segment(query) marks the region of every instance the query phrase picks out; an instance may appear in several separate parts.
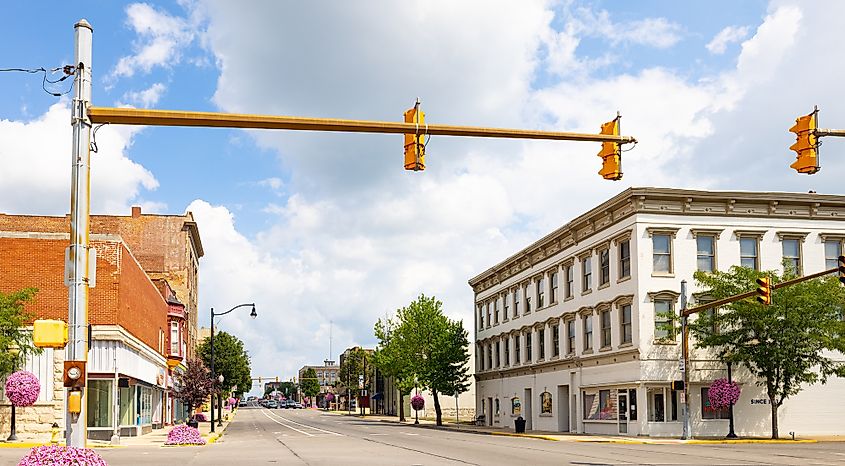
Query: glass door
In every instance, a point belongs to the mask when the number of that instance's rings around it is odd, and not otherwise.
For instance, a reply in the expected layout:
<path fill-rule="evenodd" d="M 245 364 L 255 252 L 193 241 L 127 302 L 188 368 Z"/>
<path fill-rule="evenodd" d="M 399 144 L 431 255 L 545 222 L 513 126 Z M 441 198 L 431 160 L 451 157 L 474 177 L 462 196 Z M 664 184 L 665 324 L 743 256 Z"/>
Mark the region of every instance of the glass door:
<path fill-rule="evenodd" d="M 619 390 L 617 395 L 618 417 L 618 430 L 620 434 L 628 434 L 628 399 L 627 390 Z"/>

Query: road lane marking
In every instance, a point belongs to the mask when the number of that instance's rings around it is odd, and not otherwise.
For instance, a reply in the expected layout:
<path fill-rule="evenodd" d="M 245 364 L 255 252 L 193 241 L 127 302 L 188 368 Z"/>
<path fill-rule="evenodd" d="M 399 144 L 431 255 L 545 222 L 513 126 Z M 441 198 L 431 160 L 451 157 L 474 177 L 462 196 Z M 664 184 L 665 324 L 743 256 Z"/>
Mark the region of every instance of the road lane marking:
<path fill-rule="evenodd" d="M 314 434 L 309 433 L 295 428 L 295 427 L 289 425 L 281 422 L 271 417 L 264 411 L 262 411 L 262 415 L 263 414 L 269 419 L 277 423 L 278 424 L 310 437 L 314 437 Z"/>
<path fill-rule="evenodd" d="M 271 412 L 272 415 L 278 417 L 278 418 L 305 428 L 311 429 L 316 431 L 334 435 L 337 436 L 345 436 L 342 434 L 331 431 L 325 430 L 315 427 L 297 422 L 290 419 Z"/>

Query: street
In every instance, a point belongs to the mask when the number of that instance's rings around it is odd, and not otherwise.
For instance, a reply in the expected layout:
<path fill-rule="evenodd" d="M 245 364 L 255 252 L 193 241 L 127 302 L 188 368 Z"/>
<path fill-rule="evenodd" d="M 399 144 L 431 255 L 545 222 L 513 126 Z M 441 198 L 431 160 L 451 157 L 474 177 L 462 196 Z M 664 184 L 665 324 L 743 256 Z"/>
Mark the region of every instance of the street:
<path fill-rule="evenodd" d="M 255 465 L 272 463 L 298 465 L 433 465 L 438 464 L 513 465 L 567 464 L 590 465 L 629 464 L 742 465 L 774 464 L 783 465 L 838 465 L 845 462 L 845 443 L 697 445 L 651 445 L 555 441 L 454 432 L 375 421 L 310 410 L 270 410 L 257 408 L 241 410 L 218 443 L 203 447 L 128 447 L 97 449 L 110 465 L 160 465 L 167 464 L 210 465 Z M 1 449 L 0 464 L 15 465 L 26 449 Z"/>

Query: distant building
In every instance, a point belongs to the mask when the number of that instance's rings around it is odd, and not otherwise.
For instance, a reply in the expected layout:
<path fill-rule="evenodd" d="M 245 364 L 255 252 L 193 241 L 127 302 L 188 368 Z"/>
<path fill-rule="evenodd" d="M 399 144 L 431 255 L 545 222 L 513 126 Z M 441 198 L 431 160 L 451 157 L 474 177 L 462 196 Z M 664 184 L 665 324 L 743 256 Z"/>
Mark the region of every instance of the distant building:
<path fill-rule="evenodd" d="M 325 360 L 323 365 L 307 365 L 302 367 L 298 373 L 298 379 L 300 382 L 306 377 L 305 372 L 312 367 L 315 370 L 318 382 L 320 385 L 320 391 L 316 400 L 310 400 L 313 406 L 322 406 L 325 402 L 325 395 L 329 393 L 335 394 L 334 384 L 338 381 L 339 366 L 330 360 Z"/>

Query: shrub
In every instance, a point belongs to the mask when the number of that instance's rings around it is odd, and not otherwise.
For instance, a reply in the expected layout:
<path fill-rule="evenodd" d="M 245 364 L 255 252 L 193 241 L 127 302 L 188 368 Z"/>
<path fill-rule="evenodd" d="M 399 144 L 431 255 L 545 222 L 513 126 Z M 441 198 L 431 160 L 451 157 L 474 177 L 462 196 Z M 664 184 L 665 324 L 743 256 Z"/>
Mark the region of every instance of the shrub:
<path fill-rule="evenodd" d="M 53 445 L 49 446 L 41 446 L 32 448 L 29 453 L 19 461 L 18 466 L 75 466 L 79 465 L 96 466 L 109 466 L 93 449 Z"/>
<path fill-rule="evenodd" d="M 185 424 L 180 424 L 171 429 L 168 433 L 165 445 L 202 445 L 206 444 L 206 440 L 202 438 L 198 430 Z"/>

